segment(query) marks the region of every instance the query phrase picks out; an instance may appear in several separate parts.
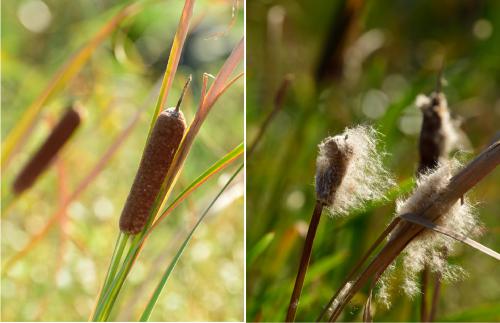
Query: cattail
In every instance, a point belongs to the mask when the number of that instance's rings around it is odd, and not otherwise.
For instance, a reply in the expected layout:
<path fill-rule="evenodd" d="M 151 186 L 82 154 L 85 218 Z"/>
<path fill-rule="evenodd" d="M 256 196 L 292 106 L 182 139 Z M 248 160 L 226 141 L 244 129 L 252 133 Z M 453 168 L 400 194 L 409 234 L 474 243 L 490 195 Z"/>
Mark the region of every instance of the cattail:
<path fill-rule="evenodd" d="M 360 207 L 365 201 L 384 197 L 385 190 L 395 183 L 384 168 L 382 162 L 383 154 L 376 151 L 377 133 L 371 126 L 358 126 L 353 128 L 347 128 L 344 133 L 333 137 L 328 137 L 320 143 L 318 157 L 316 163 L 316 203 L 309 226 L 297 274 L 286 317 L 286 322 L 294 321 L 297 308 L 312 250 L 313 243 L 323 208 L 328 208 L 333 215 L 345 215 L 355 208 Z"/>
<path fill-rule="evenodd" d="M 372 127 L 360 125 L 353 128 L 348 128 L 340 135 L 326 138 L 319 146 L 319 153 L 316 164 L 316 192 L 317 200 L 323 203 L 333 215 L 345 215 L 354 209 L 362 206 L 365 201 L 383 198 L 387 189 L 394 185 L 394 181 L 383 165 L 382 158 L 385 153 L 377 151 L 378 133 Z"/>
<path fill-rule="evenodd" d="M 465 150 L 470 146 L 467 137 L 460 128 L 460 119 L 453 119 L 450 114 L 447 101 L 445 94 L 441 90 L 443 80 L 439 74 L 436 90 L 431 93 L 429 97 L 422 94 L 418 95 L 416 99 L 416 106 L 422 111 L 423 115 L 419 144 L 420 159 L 418 171 L 419 174 L 436 167 L 439 161 L 446 159 L 451 151 L 457 148 Z"/>
<path fill-rule="evenodd" d="M 419 142 L 419 149 L 420 161 L 416 176 L 420 176 L 437 167 L 440 162 L 444 162 L 448 160 L 449 153 L 455 148 L 466 148 L 460 144 L 468 142 L 466 135 L 459 129 L 459 120 L 451 118 L 445 95 L 441 91 L 443 83 L 442 73 L 443 69 L 441 67 L 438 77 L 435 91 L 428 97 L 422 95 L 418 95 L 416 104 L 421 110 L 423 114 L 423 119 Z M 422 272 L 421 277 L 422 283 L 421 320 L 425 321 L 429 320 L 427 306 L 427 294 L 429 275 L 431 268 L 425 267 Z M 419 287 L 415 285 L 404 288 L 408 291 L 415 290 Z M 434 294 L 437 295 L 440 284 L 436 283 Z M 442 258 L 448 253 L 446 249 L 441 249 Z M 435 277 L 436 282 L 440 280 L 441 275 L 439 272 Z M 416 279 L 406 281 L 414 283 Z M 431 303 L 435 304 L 435 300 Z M 414 291 L 409 294 L 414 294 Z"/>
<path fill-rule="evenodd" d="M 500 144 L 499 141 L 484 151 L 466 166 L 450 178 L 458 166 L 458 162 L 446 163 L 439 164 L 437 169 L 423 174 L 418 180 L 417 187 L 407 200 L 398 202 L 397 216 L 381 235 L 349 276 L 349 280 L 355 279 L 352 285 L 338 304 L 331 315 L 328 321 L 335 321 L 352 297 L 372 278 L 372 284 L 382 276 L 386 280 L 383 273 L 406 248 L 414 249 L 405 254 L 407 263 L 404 271 L 410 279 L 414 278 L 413 272 L 422 268 L 422 263 L 430 263 L 440 269 L 445 269 L 444 278 L 453 279 L 462 273 L 462 269 L 442 263 L 443 257 L 435 258 L 444 243 L 449 250 L 453 244 L 448 238 L 438 238 L 415 221 L 407 220 L 409 213 L 435 223 L 442 227 L 444 231 L 453 232 L 459 236 L 466 237 L 476 233 L 477 221 L 465 199 L 462 205 L 463 195 L 494 170 L 500 162 Z M 376 255 L 368 263 L 361 271 L 362 266 L 391 230 L 392 232 L 388 241 Z M 335 300 L 338 291 L 331 299 L 329 305 Z M 324 316 L 325 310 L 318 320 Z M 384 282 L 384 289 L 388 289 Z M 360 269 L 360 273 L 354 276 Z M 493 253 L 489 254 L 496 257 Z"/>
<path fill-rule="evenodd" d="M 190 82 L 191 76 L 185 84 L 183 91 L 176 107 L 167 109 L 160 113 L 154 125 L 147 143 L 133 184 L 130 191 L 120 218 L 119 226 L 121 231 L 130 234 L 137 234 L 143 229 L 150 215 L 151 210 L 171 165 L 176 152 L 184 135 L 186 128 L 186 123 L 183 114 L 179 109 L 183 97 Z"/>
<path fill-rule="evenodd" d="M 453 251 L 456 241 L 431 230 L 426 230 L 410 242 L 403 252 L 402 260 L 404 277 L 403 290 L 412 297 L 420 291 L 417 274 L 427 266 L 432 272 L 436 272 L 446 280 L 454 280 L 463 275 L 463 270 L 458 266 L 449 264 L 446 260 L 447 253 Z M 459 168 L 460 164 L 455 159 L 448 162 L 439 163 L 436 169 L 422 174 L 417 181 L 417 186 L 410 196 L 405 200 L 398 200 L 396 211 L 399 216 L 407 213 L 417 214 L 428 207 L 441 195 L 448 185 L 452 174 Z M 470 203 L 466 197 L 463 202 L 457 202 L 450 207 L 443 207 L 441 215 L 435 223 L 451 231 L 464 236 L 476 235 L 480 233 L 478 220 Z M 399 234 L 403 224 L 399 224 L 391 234 L 390 240 Z"/>
<path fill-rule="evenodd" d="M 48 167 L 56 155 L 67 142 L 81 123 L 81 118 L 78 110 L 73 107 L 69 107 L 64 114 L 45 141 L 35 154 L 20 172 L 13 184 L 13 190 L 16 195 L 19 195 L 32 186 L 41 173 Z"/>

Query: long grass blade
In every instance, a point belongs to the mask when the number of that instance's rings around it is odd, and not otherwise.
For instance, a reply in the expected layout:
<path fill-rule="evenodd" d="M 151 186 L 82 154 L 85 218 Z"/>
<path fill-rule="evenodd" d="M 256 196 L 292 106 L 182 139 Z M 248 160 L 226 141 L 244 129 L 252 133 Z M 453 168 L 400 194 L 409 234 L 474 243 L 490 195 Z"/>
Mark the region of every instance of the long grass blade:
<path fill-rule="evenodd" d="M 452 238 L 469 246 L 485 254 L 498 260 L 500 260 L 500 254 L 493 250 L 483 245 L 476 241 L 458 233 L 452 231 L 446 228 L 424 218 L 413 214 L 405 214 L 399 216 L 405 220 L 421 226 Z"/>
<path fill-rule="evenodd" d="M 148 303 L 140 319 L 141 322 L 145 322 L 148 321 L 153 310 L 162 291 L 165 286 L 167 281 L 179 260 L 192 237 L 194 233 L 208 213 L 212 207 L 222 194 L 229 185 L 239 173 L 243 169 L 243 164 L 241 164 L 234 174 L 231 177 L 205 210 L 184 241 L 164 273 L 160 281 Z"/>
<path fill-rule="evenodd" d="M 121 23 L 126 18 L 136 14 L 144 7 L 141 3 L 132 3 L 121 10 L 108 21 L 92 38 L 63 65 L 48 84 L 44 91 L 40 95 L 27 109 L 20 120 L 16 124 L 14 129 L 9 133 L 2 146 L 1 168 L 4 170 L 11 158 L 15 150 L 21 147 L 30 131 L 38 119 L 37 117 L 43 108 L 53 98 L 63 89 L 66 84 L 74 78 L 91 56 L 94 51 Z"/>
<path fill-rule="evenodd" d="M 208 113 L 217 100 L 228 88 L 232 84 L 242 75 L 239 75 L 230 81 L 226 82 L 238 64 L 243 58 L 243 42 L 241 41 L 230 55 L 216 77 L 214 83 L 205 94 L 207 79 L 206 75 L 203 77 L 202 96 L 200 100 L 200 105 L 194 119 L 190 125 L 175 155 L 171 166 L 166 176 L 156 200 L 152 208 L 150 216 L 151 223 L 156 218 L 157 214 L 167 201 L 171 191 L 177 179 L 181 172 L 184 163 L 188 155 L 195 138 Z M 216 92 L 214 99 L 209 106 L 205 102 L 205 98 L 211 90 Z M 143 231 L 144 232 L 150 228 L 147 224 Z M 219 82 L 221 78 L 225 82 Z M 214 89 L 216 83 L 219 85 Z"/>
<path fill-rule="evenodd" d="M 187 34 L 189 30 L 189 26 L 193 10 L 195 0 L 186 0 L 184 6 L 182 13 L 171 48 L 160 91 L 155 109 L 150 126 L 149 133 L 150 134 L 157 118 L 165 104 L 174 78 L 176 74 L 177 69 L 184 45 Z"/>
<path fill-rule="evenodd" d="M 242 155 L 244 151 L 244 145 L 245 144 L 241 143 L 210 167 L 196 179 L 187 187 L 184 190 L 169 206 L 165 209 L 154 223 L 150 230 L 151 231 L 176 207 L 191 193 L 197 189 L 201 185 L 205 182 L 214 174 L 219 171 L 223 168 L 227 167 L 230 163 Z"/>
<path fill-rule="evenodd" d="M 254 245 L 252 249 L 248 252 L 247 253 L 247 264 L 251 265 L 270 245 L 273 240 L 274 240 L 275 234 L 274 232 L 269 232 Z"/>

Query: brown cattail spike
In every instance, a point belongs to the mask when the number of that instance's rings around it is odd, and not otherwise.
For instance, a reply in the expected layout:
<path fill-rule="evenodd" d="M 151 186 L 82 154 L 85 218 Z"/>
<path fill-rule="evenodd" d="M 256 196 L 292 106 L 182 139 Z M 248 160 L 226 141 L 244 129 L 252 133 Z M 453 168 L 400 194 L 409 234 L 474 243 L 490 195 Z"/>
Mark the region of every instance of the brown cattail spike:
<path fill-rule="evenodd" d="M 441 157 L 447 156 L 447 134 L 445 130 L 444 124 L 449 118 L 449 113 L 445 96 L 442 92 L 433 92 L 429 98 L 425 97 L 421 97 L 417 103 L 423 114 L 423 119 L 419 143 L 420 159 L 418 173 L 421 174 L 436 167 Z"/>
<path fill-rule="evenodd" d="M 81 122 L 81 118 L 79 113 L 74 107 L 69 107 L 63 116 L 54 128 L 49 136 L 35 154 L 18 175 L 13 184 L 13 191 L 17 196 L 33 185 L 36 180 L 39 176 L 50 164 L 53 159 L 56 155 L 66 143 L 78 127 Z"/>
<path fill-rule="evenodd" d="M 119 226 L 121 231 L 130 234 L 137 234 L 144 228 L 149 216 L 154 202 L 171 165 L 175 154 L 183 137 L 186 127 L 186 123 L 183 114 L 175 108 L 170 108 L 160 113 L 157 119 L 145 148 L 135 179 L 121 215 Z"/>
<path fill-rule="evenodd" d="M 345 136 L 336 136 L 325 139 L 319 146 L 320 153 L 317 159 L 317 171 L 315 180 L 316 182 L 316 199 L 326 205 L 331 205 L 334 201 L 336 192 L 340 185 L 346 173 L 347 167 L 352 155 L 352 149 L 346 142 Z"/>

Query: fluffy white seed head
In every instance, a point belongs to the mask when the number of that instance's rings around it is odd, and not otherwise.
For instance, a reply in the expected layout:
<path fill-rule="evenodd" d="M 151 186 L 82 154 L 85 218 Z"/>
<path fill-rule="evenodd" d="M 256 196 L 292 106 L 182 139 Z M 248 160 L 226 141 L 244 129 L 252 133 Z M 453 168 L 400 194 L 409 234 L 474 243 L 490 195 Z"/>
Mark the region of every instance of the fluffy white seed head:
<path fill-rule="evenodd" d="M 384 153 L 378 152 L 376 148 L 378 140 L 376 130 L 369 126 L 362 125 L 352 128 L 346 128 L 342 134 L 327 138 L 320 143 L 319 152 L 316 163 L 316 198 L 329 209 L 332 215 L 346 215 L 353 209 L 361 207 L 365 201 L 383 198 L 387 189 L 394 185 L 394 181 L 383 166 L 382 159 Z"/>
<path fill-rule="evenodd" d="M 388 309 L 391 305 L 390 289 L 391 289 L 390 281 L 395 272 L 396 266 L 393 262 L 386 269 L 380 277 L 377 282 L 377 290 L 375 294 L 377 300 Z"/>
<path fill-rule="evenodd" d="M 458 266 L 449 264 L 446 259 L 449 252 L 452 252 L 457 243 L 451 238 L 430 230 L 426 230 L 411 241 L 402 253 L 402 263 L 404 278 L 403 289 L 410 297 L 421 291 L 418 282 L 418 273 L 427 266 L 432 272 L 440 273 L 443 279 L 449 281 L 460 279 L 464 275 L 464 271 Z M 448 162 L 441 162 L 436 169 L 423 174 L 417 181 L 417 186 L 407 200 L 397 200 L 397 214 L 401 215 L 409 213 L 418 214 L 434 202 L 447 186 L 452 175 L 459 166 L 458 161 L 452 160 Z M 474 208 L 466 197 L 463 204 L 459 201 L 447 209 L 443 209 L 441 216 L 435 221 L 438 225 L 462 235 L 475 236 L 480 232 L 478 219 L 474 213 Z M 392 237 L 403 233 L 401 223 L 393 232 Z"/>

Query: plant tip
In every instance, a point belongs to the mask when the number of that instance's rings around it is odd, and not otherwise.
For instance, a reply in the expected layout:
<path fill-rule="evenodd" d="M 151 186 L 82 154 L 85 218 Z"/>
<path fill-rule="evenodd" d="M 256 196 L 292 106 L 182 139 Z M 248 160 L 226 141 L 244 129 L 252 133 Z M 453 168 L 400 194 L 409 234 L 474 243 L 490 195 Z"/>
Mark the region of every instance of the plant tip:
<path fill-rule="evenodd" d="M 175 108 L 175 111 L 178 112 L 180 111 L 180 106 L 186 93 L 189 86 L 192 80 L 192 75 L 190 74 L 185 83 L 180 97 Z"/>

